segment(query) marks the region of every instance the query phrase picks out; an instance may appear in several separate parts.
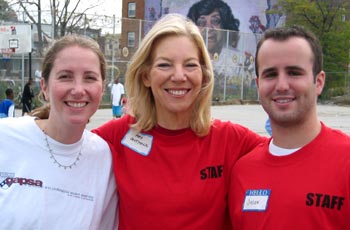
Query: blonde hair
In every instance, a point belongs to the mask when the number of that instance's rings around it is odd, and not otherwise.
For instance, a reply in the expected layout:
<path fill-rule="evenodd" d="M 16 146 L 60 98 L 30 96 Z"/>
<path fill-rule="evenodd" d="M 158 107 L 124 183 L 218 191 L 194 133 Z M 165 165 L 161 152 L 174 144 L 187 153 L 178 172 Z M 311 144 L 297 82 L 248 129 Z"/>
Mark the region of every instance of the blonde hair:
<path fill-rule="evenodd" d="M 196 45 L 199 51 L 199 58 L 202 68 L 203 78 L 201 90 L 198 97 L 195 102 L 194 110 L 190 119 L 190 128 L 199 136 L 203 136 L 209 133 L 211 121 L 211 113 L 210 111 L 214 81 L 212 64 L 204 41 L 198 28 L 192 21 L 179 14 L 168 14 L 155 23 L 155 24 L 143 39 L 139 47 L 132 58 L 127 70 L 126 75 L 125 87 L 128 94 L 128 103 L 130 107 L 130 112 L 136 119 L 136 123 L 131 126 L 138 132 L 142 130 L 146 131 L 152 129 L 157 124 L 155 102 L 150 88 L 146 87 L 143 82 L 142 76 L 149 74 L 152 58 L 152 51 L 157 40 L 170 36 L 185 36 L 191 39 Z"/>

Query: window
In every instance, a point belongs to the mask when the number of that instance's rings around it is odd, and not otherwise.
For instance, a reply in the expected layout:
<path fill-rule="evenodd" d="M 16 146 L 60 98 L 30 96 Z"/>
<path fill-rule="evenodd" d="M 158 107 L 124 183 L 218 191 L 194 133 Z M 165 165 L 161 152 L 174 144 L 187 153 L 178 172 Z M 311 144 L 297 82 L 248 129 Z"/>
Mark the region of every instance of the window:
<path fill-rule="evenodd" d="M 134 47 L 135 45 L 135 32 L 128 32 L 128 36 L 127 45 L 129 47 Z"/>
<path fill-rule="evenodd" d="M 128 17 L 131 18 L 135 18 L 136 16 L 136 4 L 135 2 L 132 2 L 128 3 Z"/>
<path fill-rule="evenodd" d="M 347 15 L 343 14 L 341 16 L 341 21 L 344 22 L 346 21 L 346 16 Z"/>

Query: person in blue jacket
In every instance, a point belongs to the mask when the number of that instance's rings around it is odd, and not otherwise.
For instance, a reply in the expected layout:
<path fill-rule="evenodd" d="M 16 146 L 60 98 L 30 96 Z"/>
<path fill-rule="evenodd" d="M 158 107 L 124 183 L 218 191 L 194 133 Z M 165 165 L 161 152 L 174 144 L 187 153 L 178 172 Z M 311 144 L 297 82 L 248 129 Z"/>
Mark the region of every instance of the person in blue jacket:
<path fill-rule="evenodd" d="M 15 117 L 15 106 L 13 101 L 14 97 L 14 93 L 12 89 L 11 88 L 7 88 L 5 92 L 6 96 L 6 99 L 2 100 L 0 104 L 0 118 L 11 117 Z"/>

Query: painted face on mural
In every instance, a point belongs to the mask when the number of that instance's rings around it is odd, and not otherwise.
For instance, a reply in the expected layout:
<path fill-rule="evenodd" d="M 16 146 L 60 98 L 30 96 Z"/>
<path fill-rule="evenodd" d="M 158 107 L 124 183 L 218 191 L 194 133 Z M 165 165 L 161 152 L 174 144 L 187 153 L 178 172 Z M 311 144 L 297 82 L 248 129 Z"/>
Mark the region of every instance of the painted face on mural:
<path fill-rule="evenodd" d="M 203 37 L 207 42 L 208 49 L 211 55 L 215 53 L 220 53 L 223 44 L 224 34 L 225 32 L 220 29 L 222 29 L 221 18 L 220 14 L 217 9 L 213 11 L 213 12 L 207 15 L 202 15 L 197 19 L 196 23 L 199 27 Z"/>

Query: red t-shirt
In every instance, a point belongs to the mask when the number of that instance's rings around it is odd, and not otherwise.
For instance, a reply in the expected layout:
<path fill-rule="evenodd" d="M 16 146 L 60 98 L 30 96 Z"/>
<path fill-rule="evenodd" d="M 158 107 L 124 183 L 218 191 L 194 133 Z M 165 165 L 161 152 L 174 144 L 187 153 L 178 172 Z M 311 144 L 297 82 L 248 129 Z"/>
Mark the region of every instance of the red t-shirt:
<path fill-rule="evenodd" d="M 129 131 L 129 124 L 133 122 L 133 118 L 127 115 L 119 119 L 113 120 L 93 131 L 110 143 L 114 159 L 114 169 L 116 177 L 119 195 L 119 229 L 162 229 L 203 229 L 207 230 L 230 229 L 230 224 L 227 203 L 229 173 L 233 165 L 239 157 L 251 150 L 265 139 L 243 127 L 229 122 L 213 121 L 210 132 L 206 137 L 198 137 L 189 129 L 172 131 L 157 127 L 147 132 L 143 132 L 136 135 Z"/>
<path fill-rule="evenodd" d="M 322 124 L 321 133 L 311 142 L 297 151 L 287 156 L 273 156 L 268 151 L 269 143 L 260 146 L 252 152 L 239 159 L 233 169 L 229 197 L 229 204 L 233 228 L 242 230 L 259 229 L 281 229 L 285 230 L 306 229 L 343 229 L 350 229 L 350 138 L 343 133 L 326 127 Z"/>

